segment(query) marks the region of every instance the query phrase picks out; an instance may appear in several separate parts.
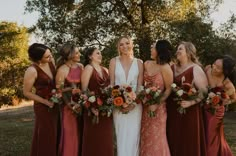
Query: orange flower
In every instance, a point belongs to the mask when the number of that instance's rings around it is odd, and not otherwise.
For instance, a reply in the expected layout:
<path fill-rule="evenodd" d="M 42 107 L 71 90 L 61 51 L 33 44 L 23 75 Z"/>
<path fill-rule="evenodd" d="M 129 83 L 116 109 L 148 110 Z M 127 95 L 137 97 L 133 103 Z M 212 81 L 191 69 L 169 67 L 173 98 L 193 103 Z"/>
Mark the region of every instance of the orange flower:
<path fill-rule="evenodd" d="M 77 89 L 72 89 L 72 94 L 80 93 L 82 91 L 80 89 L 76 88 Z"/>
<path fill-rule="evenodd" d="M 99 98 L 97 98 L 97 103 L 100 107 L 103 103 L 103 101 Z"/>
<path fill-rule="evenodd" d="M 221 92 L 221 97 L 224 99 L 228 99 L 229 97 L 224 91 L 222 94 Z"/>
<path fill-rule="evenodd" d="M 212 99 L 212 103 L 213 105 L 217 105 L 220 101 L 220 98 L 218 96 L 214 96 Z"/>
<path fill-rule="evenodd" d="M 114 105 L 117 106 L 121 106 L 124 102 L 122 97 L 116 97 L 114 100 Z"/>
<path fill-rule="evenodd" d="M 112 92 L 112 96 L 118 96 L 119 94 L 119 90 L 117 89 L 113 89 Z"/>

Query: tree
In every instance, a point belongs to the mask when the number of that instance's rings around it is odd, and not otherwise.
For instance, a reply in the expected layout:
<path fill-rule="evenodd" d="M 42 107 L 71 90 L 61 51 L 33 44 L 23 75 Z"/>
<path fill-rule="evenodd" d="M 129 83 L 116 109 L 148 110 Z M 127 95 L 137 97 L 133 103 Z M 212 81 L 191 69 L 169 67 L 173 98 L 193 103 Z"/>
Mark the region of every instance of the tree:
<path fill-rule="evenodd" d="M 27 59 L 28 37 L 27 28 L 23 26 L 19 26 L 15 23 L 9 22 L 0 22 L 0 62 L 1 60 L 0 69 L 0 105 L 3 104 L 11 104 L 12 102 L 16 102 L 15 104 L 19 102 L 18 98 L 23 98 L 22 90 L 23 86 L 23 74 L 26 68 L 28 63 Z"/>
<path fill-rule="evenodd" d="M 196 1 L 198 0 L 176 0 L 172 1 L 168 0 L 100 0 L 84 0 L 74 6 L 72 0 L 27 0 L 26 10 L 30 12 L 34 11 L 38 11 L 41 16 L 36 26 L 42 33 L 41 34 L 45 41 L 53 46 L 57 46 L 57 44 L 61 44 L 69 40 L 72 40 L 81 46 L 97 45 L 109 50 L 110 45 L 113 45 L 117 38 L 123 34 L 129 34 L 133 37 L 138 49 L 135 54 L 145 60 L 149 58 L 149 51 L 151 43 L 157 39 L 165 38 L 170 40 L 175 44 L 182 40 L 189 40 L 194 42 L 201 49 L 199 52 L 202 59 L 208 54 L 202 54 L 208 51 L 203 50 L 206 44 L 207 38 L 220 39 L 216 34 L 212 27 L 212 22 L 205 22 L 209 20 L 209 12 L 216 8 L 221 2 L 221 0 L 216 1 L 208 0 Z M 183 23 L 185 27 L 181 27 Z M 208 46 L 213 46 L 212 43 Z"/>

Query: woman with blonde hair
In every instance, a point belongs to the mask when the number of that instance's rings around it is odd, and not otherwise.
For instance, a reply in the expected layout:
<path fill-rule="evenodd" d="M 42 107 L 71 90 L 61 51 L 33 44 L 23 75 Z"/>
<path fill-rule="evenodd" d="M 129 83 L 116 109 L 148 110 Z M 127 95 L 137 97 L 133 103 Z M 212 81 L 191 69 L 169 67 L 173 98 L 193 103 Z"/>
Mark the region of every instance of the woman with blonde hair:
<path fill-rule="evenodd" d="M 141 60 L 134 57 L 133 52 L 134 45 L 130 37 L 126 36 L 123 36 L 118 40 L 117 47 L 120 56 L 111 59 L 109 68 L 110 78 L 111 85 L 131 85 L 134 91 L 138 91 L 138 89 L 143 83 L 143 64 Z M 133 103 L 126 108 L 120 111 L 116 109 L 113 113 L 114 122 L 117 141 L 117 156 L 138 156 L 139 154 L 140 127 L 141 127 L 142 106 L 135 103 Z M 126 115 L 125 112 L 129 112 Z"/>
<path fill-rule="evenodd" d="M 194 45 L 190 42 L 181 42 L 178 47 L 176 53 L 177 63 L 172 65 L 172 69 L 174 76 L 174 82 L 177 86 L 181 87 L 186 84 L 189 84 L 197 90 L 199 94 L 198 97 L 192 100 L 183 99 L 180 101 L 175 100 L 177 96 L 173 94 L 168 98 L 167 105 L 167 135 L 170 151 L 172 156 L 206 156 L 206 151 L 205 140 L 203 118 L 202 113 L 202 109 L 200 105 L 201 102 L 204 98 L 203 93 L 207 92 L 207 88 L 208 84 L 206 76 L 203 70 L 199 65 L 198 60 L 196 56 L 196 49 Z M 176 110 L 180 107 L 186 110 L 186 114 L 182 114 Z"/>

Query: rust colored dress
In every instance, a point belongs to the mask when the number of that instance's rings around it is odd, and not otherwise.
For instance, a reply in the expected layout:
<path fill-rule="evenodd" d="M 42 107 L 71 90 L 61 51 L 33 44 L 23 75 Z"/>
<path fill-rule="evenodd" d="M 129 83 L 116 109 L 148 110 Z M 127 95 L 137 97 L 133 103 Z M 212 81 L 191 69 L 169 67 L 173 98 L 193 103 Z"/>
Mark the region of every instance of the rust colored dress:
<path fill-rule="evenodd" d="M 166 122 L 167 116 L 166 107 L 166 103 L 163 103 L 159 105 L 156 111 L 156 116 L 152 118 L 148 117 L 148 108 L 144 106 L 143 109 L 141 124 L 141 139 L 140 144 L 141 142 L 140 152 L 140 156 L 158 156 L 156 155 L 165 156 L 170 156 L 170 152 L 167 140 L 166 133 Z M 160 72 L 152 76 L 149 76 L 145 71 L 144 76 L 145 87 L 149 87 L 154 86 L 160 88 L 158 89 L 164 90 L 164 83 L 162 75 Z"/>
<path fill-rule="evenodd" d="M 212 113 L 208 111 L 208 108 L 206 104 L 205 106 L 204 116 L 205 118 L 205 124 L 206 138 L 207 156 L 233 156 L 233 155 L 229 146 L 227 143 L 227 142 L 224 135 L 224 129 L 223 120 L 224 116 L 225 108 L 223 105 L 218 107 L 215 114 L 212 114 Z M 216 87 L 215 90 L 217 90 Z"/>
<path fill-rule="evenodd" d="M 200 104 L 196 104 L 186 109 L 186 114 L 181 114 L 176 110 L 179 106 L 176 101 L 173 100 L 175 96 L 175 95 L 171 94 L 168 99 L 167 102 L 167 137 L 171 154 L 171 156 L 205 156 L 206 154 L 206 148 L 204 128 L 203 115 L 202 107 L 200 107 Z M 193 78 L 193 67 L 190 67 L 180 74 L 178 76 L 174 76 L 174 83 L 175 83 L 179 86 L 181 86 L 182 79 L 185 79 L 184 83 L 188 83 L 192 84 Z M 172 69 L 175 75 L 175 66 L 172 66 Z"/>
<path fill-rule="evenodd" d="M 87 115 L 89 114 L 85 110 L 84 117 L 84 122 L 83 139 L 82 152 L 82 156 L 112 156 L 114 155 L 113 148 L 113 122 L 112 117 L 100 116 L 99 117 L 99 123 L 97 124 L 93 124 L 92 121 L 92 117 Z M 95 92 L 95 94 L 101 94 L 101 89 L 108 86 L 110 82 L 108 73 L 102 67 L 103 77 L 102 79 L 94 68 L 91 78 L 89 82 L 88 89 Z"/>
<path fill-rule="evenodd" d="M 35 124 L 34 128 L 33 139 L 31 149 L 31 156 L 56 156 L 57 154 L 57 126 L 59 114 L 59 110 L 57 105 L 54 105 L 54 108 L 50 108 L 42 103 L 34 102 Z M 56 88 L 55 87 L 55 82 L 53 78 L 53 80 L 39 67 L 35 64 L 31 65 L 36 69 L 37 73 L 37 78 L 34 84 L 34 86 L 36 90 L 36 94 L 41 97 L 46 99 L 50 99 L 51 90 Z M 56 72 L 55 68 L 52 63 L 49 63 L 50 69 L 54 78 Z"/>
<path fill-rule="evenodd" d="M 81 133 L 82 126 L 81 117 L 77 116 L 67 105 L 63 105 L 62 107 L 61 118 L 61 135 L 59 149 L 59 155 L 62 156 L 78 156 L 80 151 L 81 139 Z M 75 68 L 70 68 L 69 72 L 65 80 L 65 87 L 80 87 L 81 72 L 81 68 L 79 66 Z"/>

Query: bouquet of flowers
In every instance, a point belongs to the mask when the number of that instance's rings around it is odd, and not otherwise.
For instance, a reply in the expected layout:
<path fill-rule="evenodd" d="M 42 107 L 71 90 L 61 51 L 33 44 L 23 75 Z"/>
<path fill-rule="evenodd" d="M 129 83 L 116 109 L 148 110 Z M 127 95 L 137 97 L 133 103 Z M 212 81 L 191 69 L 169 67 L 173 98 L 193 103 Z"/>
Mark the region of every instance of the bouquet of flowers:
<path fill-rule="evenodd" d="M 206 102 L 209 113 L 210 111 L 213 114 L 217 113 L 216 112 L 216 108 L 219 106 L 223 105 L 223 100 L 228 99 L 229 99 L 229 97 L 221 87 L 217 87 L 213 88 L 209 88 L 208 95 L 206 99 Z"/>
<path fill-rule="evenodd" d="M 87 96 L 83 93 L 82 92 L 80 89 L 76 88 L 74 89 L 72 89 L 71 93 L 70 106 L 73 112 L 77 114 L 82 115 L 82 108 L 84 107 L 82 107 L 85 103 L 87 99 Z"/>
<path fill-rule="evenodd" d="M 121 110 L 126 108 L 134 103 L 136 98 L 136 95 L 132 90 L 131 86 L 127 85 L 116 85 L 114 86 L 109 86 L 103 90 L 103 94 L 106 96 L 105 100 L 104 100 L 111 109 L 117 108 Z M 125 114 L 129 112 L 127 111 L 121 111 Z"/>
<path fill-rule="evenodd" d="M 93 115 L 93 117 L 92 122 L 98 124 L 99 122 L 99 110 L 100 110 L 103 104 L 103 102 L 101 98 L 98 96 L 94 94 L 96 93 L 89 91 L 88 90 L 85 94 L 84 100 L 85 99 L 87 99 L 83 102 L 83 106 L 87 109 L 88 113 L 89 116 Z M 92 112 L 94 111 L 96 111 L 94 110 L 98 111 L 97 113 Z"/>
<path fill-rule="evenodd" d="M 197 91 L 191 84 L 187 83 L 182 83 L 182 86 L 181 87 L 177 86 L 174 82 L 171 86 L 172 87 L 172 91 L 175 93 L 176 97 L 177 98 L 173 99 L 177 101 L 177 104 L 180 104 L 181 101 L 186 100 L 186 101 L 191 100 L 196 100 L 194 99 L 198 98 L 198 93 Z M 180 114 L 184 114 L 186 113 L 186 109 L 181 106 L 179 106 L 177 110 Z"/>
<path fill-rule="evenodd" d="M 49 100 L 54 103 L 61 104 L 62 104 L 63 100 L 62 102 L 62 90 L 60 89 L 53 89 L 51 92 L 51 96 Z"/>
<path fill-rule="evenodd" d="M 152 106 L 150 105 L 160 104 L 160 102 L 162 95 L 163 95 L 161 90 L 157 87 L 151 86 L 153 87 L 148 87 L 146 88 L 141 90 L 137 96 L 136 101 L 138 103 L 142 103 L 146 106 Z M 156 116 L 156 112 L 154 111 L 149 110 L 148 112 L 148 116 L 150 117 L 154 117 Z"/>

